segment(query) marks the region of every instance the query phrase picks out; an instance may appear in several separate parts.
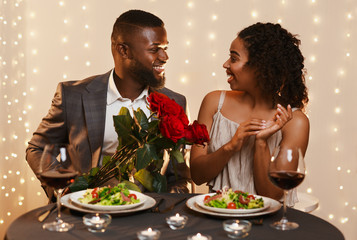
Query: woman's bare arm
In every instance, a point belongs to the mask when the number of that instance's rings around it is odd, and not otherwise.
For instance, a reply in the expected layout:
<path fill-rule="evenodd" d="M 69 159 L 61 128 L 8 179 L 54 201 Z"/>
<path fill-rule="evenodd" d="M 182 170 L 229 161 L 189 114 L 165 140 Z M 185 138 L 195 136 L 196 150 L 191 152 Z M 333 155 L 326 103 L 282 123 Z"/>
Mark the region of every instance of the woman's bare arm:
<path fill-rule="evenodd" d="M 271 155 L 267 142 L 267 138 L 263 135 L 269 131 L 269 126 L 267 129 L 256 135 L 254 159 L 254 165 L 253 172 L 256 190 L 258 194 L 276 199 L 280 199 L 282 197 L 283 191 L 271 183 L 268 176 L 268 166 Z M 305 155 L 308 143 L 309 135 L 309 121 L 305 114 L 299 110 L 293 112 L 291 120 L 288 119 L 289 114 L 287 109 L 286 112 L 281 115 L 280 124 L 283 124 L 282 131 L 282 140 L 279 147 L 291 147 L 295 146 L 301 148 L 303 154 Z"/>

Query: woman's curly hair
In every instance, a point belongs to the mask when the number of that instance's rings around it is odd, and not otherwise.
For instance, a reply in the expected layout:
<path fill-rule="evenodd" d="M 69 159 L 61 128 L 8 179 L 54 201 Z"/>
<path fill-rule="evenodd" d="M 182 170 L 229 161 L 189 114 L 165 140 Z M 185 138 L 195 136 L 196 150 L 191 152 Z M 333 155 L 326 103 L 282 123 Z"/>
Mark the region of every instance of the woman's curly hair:
<path fill-rule="evenodd" d="M 257 23 L 244 29 L 238 33 L 238 37 L 243 40 L 244 44 L 249 54 L 248 61 L 245 66 L 255 70 L 255 75 L 258 81 L 258 86 L 266 97 L 272 97 L 274 105 L 278 103 L 286 107 L 289 103 L 293 107 L 304 109 L 309 99 L 305 82 L 304 58 L 299 48 L 300 40 L 278 24 L 266 23 Z"/>

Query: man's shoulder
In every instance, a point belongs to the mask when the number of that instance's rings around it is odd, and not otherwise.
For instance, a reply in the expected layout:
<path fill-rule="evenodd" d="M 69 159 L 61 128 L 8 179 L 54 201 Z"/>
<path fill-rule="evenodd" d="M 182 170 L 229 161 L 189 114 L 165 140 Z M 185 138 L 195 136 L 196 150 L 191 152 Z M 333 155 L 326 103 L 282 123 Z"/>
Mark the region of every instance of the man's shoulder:
<path fill-rule="evenodd" d="M 187 103 L 186 98 L 185 96 L 172 90 L 165 87 L 164 88 L 157 90 L 156 91 L 164 94 L 175 101 L 177 103 L 181 106 L 182 106 L 185 111 L 186 111 L 186 107 Z"/>
<path fill-rule="evenodd" d="M 108 83 L 109 75 L 111 71 L 107 72 L 108 73 L 98 75 L 94 75 L 81 80 L 78 80 L 66 81 L 59 83 L 62 84 L 64 88 L 77 89 L 77 90 L 82 89 L 86 89 L 90 88 L 94 90 L 97 90 L 101 88 L 101 87 L 106 88 L 106 87 Z"/>
<path fill-rule="evenodd" d="M 165 87 L 156 91 L 158 91 L 158 92 L 162 93 L 171 98 L 174 98 L 185 99 L 187 98 L 183 95 L 172 90 Z"/>

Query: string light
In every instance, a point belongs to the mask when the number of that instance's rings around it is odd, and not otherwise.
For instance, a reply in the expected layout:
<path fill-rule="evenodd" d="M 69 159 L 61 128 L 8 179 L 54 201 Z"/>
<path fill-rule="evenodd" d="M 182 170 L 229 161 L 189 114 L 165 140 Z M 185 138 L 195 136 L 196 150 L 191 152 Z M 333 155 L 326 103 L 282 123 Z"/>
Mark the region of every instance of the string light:
<path fill-rule="evenodd" d="M 257 18 L 258 15 L 256 11 L 253 11 L 252 10 L 251 15 L 253 18 Z"/>

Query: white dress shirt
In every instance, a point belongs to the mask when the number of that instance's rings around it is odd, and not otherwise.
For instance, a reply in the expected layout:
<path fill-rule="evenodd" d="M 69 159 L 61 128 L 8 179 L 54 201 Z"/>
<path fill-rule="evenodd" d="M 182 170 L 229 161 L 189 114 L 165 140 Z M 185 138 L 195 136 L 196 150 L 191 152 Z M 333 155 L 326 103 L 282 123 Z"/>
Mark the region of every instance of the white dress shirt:
<path fill-rule="evenodd" d="M 123 98 L 120 94 L 116 87 L 113 76 L 114 72 L 113 69 L 109 77 L 107 95 L 106 116 L 104 136 L 102 151 L 100 162 L 100 166 L 102 163 L 103 156 L 112 156 L 115 152 L 118 145 L 117 134 L 114 127 L 113 118 L 114 115 L 118 115 L 121 108 L 125 107 L 129 109 L 131 116 L 133 116 L 133 109 L 136 110 L 139 108 L 145 112 L 146 116 L 150 116 L 150 111 L 148 107 L 147 96 L 148 98 L 148 88 L 144 89 L 142 93 L 133 101 L 128 98 Z"/>

